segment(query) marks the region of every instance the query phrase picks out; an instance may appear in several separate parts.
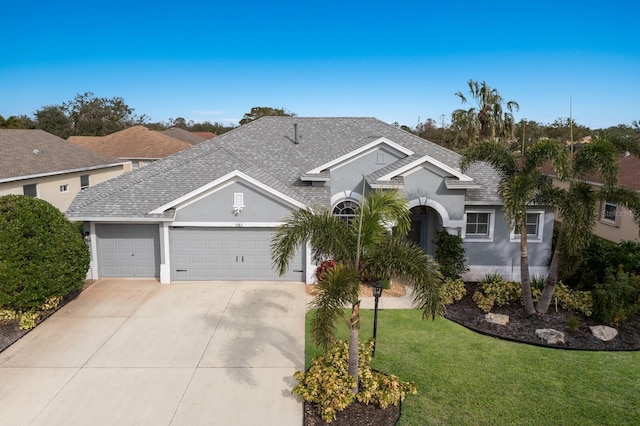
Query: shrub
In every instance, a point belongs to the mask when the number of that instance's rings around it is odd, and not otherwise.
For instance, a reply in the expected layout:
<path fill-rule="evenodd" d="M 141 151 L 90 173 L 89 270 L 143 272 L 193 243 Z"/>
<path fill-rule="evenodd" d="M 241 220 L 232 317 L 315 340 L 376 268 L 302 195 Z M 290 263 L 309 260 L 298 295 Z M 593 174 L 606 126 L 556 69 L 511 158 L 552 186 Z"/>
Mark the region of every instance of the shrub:
<path fill-rule="evenodd" d="M 335 419 L 337 412 L 342 411 L 355 400 L 367 404 L 375 404 L 385 408 L 391 405 L 397 405 L 408 394 L 415 394 L 417 390 L 415 384 L 408 382 L 402 382 L 397 377 L 373 371 L 370 367 L 373 339 L 367 342 L 360 344 L 358 373 L 360 381 L 358 393 L 354 395 L 352 389 L 355 385 L 355 379 L 348 374 L 348 342 L 339 341 L 329 348 L 322 354 L 314 357 L 311 367 L 305 372 L 299 371 L 294 374 L 299 383 L 293 388 L 292 392 L 307 401 L 317 404 L 318 411 L 322 418 L 328 423 Z"/>
<path fill-rule="evenodd" d="M 89 252 L 84 240 L 74 224 L 64 217 L 60 211 L 45 201 L 21 195 L 7 195 L 0 198 L 0 307 L 22 314 L 34 313 L 53 298 L 64 296 L 82 287 L 89 264 Z"/>
<path fill-rule="evenodd" d="M 465 282 L 461 279 L 457 279 L 445 278 L 442 286 L 440 286 L 439 290 L 441 302 L 446 306 L 454 303 L 462 299 L 466 294 Z"/>
<path fill-rule="evenodd" d="M 322 280 L 327 271 L 332 268 L 335 267 L 336 263 L 334 260 L 326 260 L 319 263 L 321 264 L 317 266 L 315 273 L 316 278 L 318 282 Z"/>
<path fill-rule="evenodd" d="M 594 317 L 600 321 L 609 324 L 616 324 L 624 321 L 636 313 L 640 312 L 640 277 L 636 275 L 626 273 L 620 265 L 615 275 L 609 269 L 605 282 L 597 286 L 593 293 L 593 309 Z"/>
<path fill-rule="evenodd" d="M 462 239 L 460 236 L 449 234 L 446 230 L 436 231 L 435 239 L 436 249 L 435 258 L 440 266 L 440 271 L 445 278 L 457 279 L 461 277 L 461 273 L 468 270 L 464 262 L 465 258 L 465 252 Z"/>

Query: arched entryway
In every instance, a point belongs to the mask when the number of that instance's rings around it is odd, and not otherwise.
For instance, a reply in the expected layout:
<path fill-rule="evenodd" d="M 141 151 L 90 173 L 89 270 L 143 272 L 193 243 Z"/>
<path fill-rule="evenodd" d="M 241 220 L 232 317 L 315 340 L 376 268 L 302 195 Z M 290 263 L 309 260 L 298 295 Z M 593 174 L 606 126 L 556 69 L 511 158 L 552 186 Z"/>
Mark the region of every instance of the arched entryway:
<path fill-rule="evenodd" d="M 407 238 L 421 247 L 428 255 L 435 256 L 435 233 L 439 230 L 443 229 L 442 219 L 436 210 L 428 206 L 422 205 L 410 208 L 411 228 Z"/>

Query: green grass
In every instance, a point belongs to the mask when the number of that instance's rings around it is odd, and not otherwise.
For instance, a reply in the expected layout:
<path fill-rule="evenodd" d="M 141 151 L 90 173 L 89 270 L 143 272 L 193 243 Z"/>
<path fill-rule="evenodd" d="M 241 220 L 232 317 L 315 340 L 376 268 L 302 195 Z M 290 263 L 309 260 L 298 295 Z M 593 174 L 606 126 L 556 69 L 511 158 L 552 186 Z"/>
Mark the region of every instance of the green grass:
<path fill-rule="evenodd" d="M 380 310 L 378 318 L 378 339 L 373 368 L 416 383 L 418 387 L 418 394 L 408 396 L 403 403 L 400 425 L 634 425 L 640 423 L 640 352 L 587 352 L 550 349 L 503 341 L 474 333 L 446 319 L 422 320 L 418 310 Z M 362 310 L 361 340 L 372 336 L 373 311 Z M 313 355 L 320 352 L 310 341 L 309 325 L 310 312 L 307 316 L 306 361 L 307 367 Z M 338 339 L 348 340 L 348 331 L 346 325 L 340 324 Z"/>

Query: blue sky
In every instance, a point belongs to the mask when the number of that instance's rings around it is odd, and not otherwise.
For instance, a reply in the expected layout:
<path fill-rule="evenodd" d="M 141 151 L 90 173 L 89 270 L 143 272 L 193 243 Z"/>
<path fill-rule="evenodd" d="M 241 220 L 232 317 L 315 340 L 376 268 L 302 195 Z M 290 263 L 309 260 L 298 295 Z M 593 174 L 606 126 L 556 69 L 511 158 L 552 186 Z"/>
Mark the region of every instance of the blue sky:
<path fill-rule="evenodd" d="M 254 106 L 282 107 L 301 116 L 371 116 L 413 127 L 428 118 L 449 121 L 450 113 L 461 106 L 455 92 L 466 91 L 468 79 L 483 81 L 498 89 L 505 100 L 516 100 L 521 108 L 514 116 L 544 123 L 569 116 L 571 98 L 573 118 L 579 123 L 596 129 L 640 119 L 640 33 L 637 22 L 640 10 L 638 1 L 540 0 L 535 2 L 469 1 L 287 1 L 283 0 L 227 2 L 213 0 L 173 2 L 115 0 L 108 2 L 66 1 L 60 2 L 26 1 L 1 2 L 0 37 L 4 44 L 0 60 L 0 116 L 30 114 L 43 106 L 71 100 L 77 93 L 92 92 L 99 97 L 121 97 L 139 114 L 146 114 L 155 122 L 180 117 L 190 120 L 235 123 Z"/>

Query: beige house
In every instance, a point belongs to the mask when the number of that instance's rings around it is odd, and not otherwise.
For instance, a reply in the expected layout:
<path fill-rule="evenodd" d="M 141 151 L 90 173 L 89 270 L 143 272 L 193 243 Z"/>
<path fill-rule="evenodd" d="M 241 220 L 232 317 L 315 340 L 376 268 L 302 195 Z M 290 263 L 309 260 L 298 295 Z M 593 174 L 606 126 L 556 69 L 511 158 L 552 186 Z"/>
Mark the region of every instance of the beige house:
<path fill-rule="evenodd" d="M 168 135 L 162 132 L 150 130 L 143 126 L 139 125 L 105 136 L 72 136 L 67 140 L 76 145 L 101 154 L 125 160 L 131 161 L 133 170 L 155 161 L 164 158 L 186 149 L 191 148 L 193 144 Z"/>
<path fill-rule="evenodd" d="M 617 243 L 628 240 L 638 242 L 640 242 L 638 218 L 629 210 L 612 202 L 602 201 L 598 209 L 598 219 L 595 227 L 593 231 L 595 235 L 607 240 Z M 633 190 L 640 191 L 640 159 L 627 153 L 619 158 L 619 185 Z M 594 176 L 587 181 L 595 187 L 602 186 L 602 182 L 598 176 Z M 554 184 L 560 187 L 568 187 L 567 182 L 561 182 L 553 176 Z M 563 220 L 558 215 L 557 220 Z M 544 169 L 549 172 L 549 168 Z"/>
<path fill-rule="evenodd" d="M 27 195 L 45 200 L 64 212 L 82 189 L 108 180 L 131 170 L 131 163 L 83 149 L 65 140 L 41 130 L 29 129 L 0 129 L 0 195 L 17 194 Z"/>

